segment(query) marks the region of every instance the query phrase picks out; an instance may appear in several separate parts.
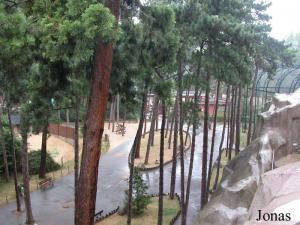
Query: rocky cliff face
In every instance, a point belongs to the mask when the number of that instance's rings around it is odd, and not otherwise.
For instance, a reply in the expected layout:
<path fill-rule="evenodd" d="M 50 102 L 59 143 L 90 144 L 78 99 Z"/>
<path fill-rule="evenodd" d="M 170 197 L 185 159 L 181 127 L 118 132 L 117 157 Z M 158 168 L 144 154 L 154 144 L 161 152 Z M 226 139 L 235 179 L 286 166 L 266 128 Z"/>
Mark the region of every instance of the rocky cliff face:
<path fill-rule="evenodd" d="M 244 224 L 249 218 L 249 209 L 253 201 L 255 193 L 262 182 L 262 174 L 276 167 L 276 161 L 298 149 L 300 140 L 300 89 L 291 95 L 281 94 L 275 95 L 268 111 L 261 114 L 255 133 L 255 140 L 248 146 L 235 159 L 231 161 L 229 165 L 225 167 L 221 182 L 217 190 L 212 196 L 210 201 L 200 213 L 198 225 L 229 225 Z"/>

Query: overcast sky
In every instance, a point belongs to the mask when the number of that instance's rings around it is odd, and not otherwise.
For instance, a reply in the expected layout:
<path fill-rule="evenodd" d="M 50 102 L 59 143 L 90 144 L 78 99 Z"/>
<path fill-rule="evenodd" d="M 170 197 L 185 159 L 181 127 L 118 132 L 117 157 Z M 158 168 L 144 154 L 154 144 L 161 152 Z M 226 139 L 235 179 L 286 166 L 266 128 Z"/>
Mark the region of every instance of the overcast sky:
<path fill-rule="evenodd" d="M 272 17 L 271 23 L 273 30 L 272 28 L 271 36 L 274 36 L 273 37 L 281 40 L 286 38 L 291 32 L 300 32 L 300 0 L 271 0 L 272 4 L 268 11 L 269 13 Z"/>

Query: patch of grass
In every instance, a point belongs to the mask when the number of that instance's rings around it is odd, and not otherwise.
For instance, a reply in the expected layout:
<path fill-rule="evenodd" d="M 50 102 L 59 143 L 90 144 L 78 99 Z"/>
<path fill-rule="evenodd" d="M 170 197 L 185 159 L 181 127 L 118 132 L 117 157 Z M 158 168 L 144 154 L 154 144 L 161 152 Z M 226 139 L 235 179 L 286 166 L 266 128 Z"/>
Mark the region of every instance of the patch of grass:
<path fill-rule="evenodd" d="M 5 182 L 3 177 L 0 180 L 0 205 L 6 204 L 7 202 L 11 202 L 15 200 L 15 196 L 14 181 L 12 176 L 11 175 L 9 182 Z M 74 162 L 73 160 L 65 163 L 61 169 L 51 172 L 47 173 L 46 177 L 52 177 L 56 180 L 60 179 L 60 178 L 69 174 L 73 171 L 74 166 Z M 39 179 L 38 175 L 30 175 L 30 191 L 36 191 L 38 187 L 38 183 L 43 179 Z M 18 176 L 18 183 L 21 184 L 23 183 L 21 173 L 19 173 Z"/>
<path fill-rule="evenodd" d="M 14 182 L 12 173 L 8 183 L 5 181 L 4 177 L 0 177 L 0 205 L 2 205 L 6 204 L 15 200 L 15 195 Z M 74 171 L 74 160 L 69 160 L 71 161 L 64 162 L 62 167 L 59 169 L 55 171 L 47 173 L 46 177 L 52 177 L 57 180 L 69 174 Z M 36 191 L 38 187 L 38 183 L 42 180 L 40 179 L 39 179 L 38 175 L 30 175 L 30 191 Z M 103 139 L 102 151 L 101 149 L 103 155 L 104 154 L 108 152 L 109 148 L 109 142 L 105 142 Z M 21 173 L 18 173 L 18 183 L 21 184 L 23 183 Z"/>
<path fill-rule="evenodd" d="M 150 225 L 157 224 L 158 204 L 158 197 L 153 197 L 152 200 L 144 214 L 132 218 L 132 225 Z M 164 199 L 163 223 L 165 225 L 169 225 L 171 220 L 175 216 L 178 211 L 180 207 L 178 202 L 176 199 L 172 200 L 170 200 L 168 196 L 165 196 Z M 114 215 L 96 224 L 97 225 L 126 225 L 127 223 L 127 215 L 121 216 L 117 214 Z"/>

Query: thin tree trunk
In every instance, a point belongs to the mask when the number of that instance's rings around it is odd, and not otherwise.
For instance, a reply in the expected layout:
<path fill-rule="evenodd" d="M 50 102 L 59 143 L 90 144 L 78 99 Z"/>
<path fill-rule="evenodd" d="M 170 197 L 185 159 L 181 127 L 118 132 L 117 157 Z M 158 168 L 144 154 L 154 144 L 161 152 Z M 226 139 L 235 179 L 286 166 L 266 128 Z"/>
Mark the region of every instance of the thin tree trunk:
<path fill-rule="evenodd" d="M 187 143 L 187 141 L 190 125 L 191 123 L 189 119 L 188 124 L 188 125 L 185 137 L 184 145 L 188 144 Z M 190 103 L 191 102 L 193 101 L 189 99 L 190 92 L 191 86 L 189 86 L 189 88 L 187 92 L 186 91 L 186 96 L 185 101 Z"/>
<path fill-rule="evenodd" d="M 171 126 L 169 134 L 168 147 L 169 150 L 171 147 L 172 134 L 173 130 L 174 122 L 175 114 L 174 110 L 175 112 L 175 106 L 174 108 L 174 109 L 171 122 Z M 179 103 L 177 103 L 175 102 L 175 105 Z"/>
<path fill-rule="evenodd" d="M 159 174 L 160 172 L 159 181 L 159 194 L 158 213 L 158 220 L 157 224 L 160 225 L 164 224 L 163 223 L 163 185 L 164 185 L 163 181 L 164 175 L 163 177 L 164 169 L 164 134 L 166 115 L 165 102 L 166 101 L 162 100 L 162 119 L 161 128 L 160 147 L 160 157 Z"/>
<path fill-rule="evenodd" d="M 231 106 L 232 102 L 231 104 L 232 99 L 230 97 L 230 87 L 229 85 L 229 90 L 228 95 L 229 93 L 228 100 L 228 107 L 227 122 L 227 133 L 226 138 L 227 136 L 226 151 L 226 157 L 228 157 L 229 147 L 230 131 L 231 114 Z"/>
<path fill-rule="evenodd" d="M 168 133 L 169 129 L 169 125 L 170 113 L 170 108 L 167 109 L 166 122 L 166 127 L 165 134 L 165 138 L 167 138 Z"/>
<path fill-rule="evenodd" d="M 253 138 L 255 132 L 256 122 L 256 118 L 258 113 L 257 108 L 258 105 L 257 105 L 259 101 L 259 98 L 258 98 L 256 90 L 255 89 L 254 97 L 255 95 L 254 102 L 254 112 L 253 119 L 254 119 L 253 123 L 253 127 L 251 137 Z"/>
<path fill-rule="evenodd" d="M 60 109 L 57 111 L 58 115 L 58 120 L 60 124 L 61 121 L 61 110 Z"/>
<path fill-rule="evenodd" d="M 210 74 L 208 71 L 207 76 L 207 85 L 205 93 L 205 100 L 204 117 L 203 136 L 203 145 L 202 164 L 202 171 L 201 190 L 201 208 L 203 208 L 207 201 L 206 193 L 207 177 L 207 161 L 208 141 L 208 127 L 209 107 L 209 89 L 210 83 L 209 85 L 210 78 Z"/>
<path fill-rule="evenodd" d="M 137 145 L 135 151 L 135 158 L 140 158 L 140 147 L 142 135 L 142 130 L 135 135 L 137 135 L 136 137 L 138 141 L 137 140 Z M 146 110 L 147 100 L 147 95 L 145 99 L 143 96 L 143 101 L 146 101 L 142 103 L 143 107 L 142 106 L 143 111 L 141 111 L 140 118 L 141 119 L 143 120 L 141 126 L 143 126 L 144 121 L 146 116 Z M 144 127 L 140 128 L 142 129 Z"/>
<path fill-rule="evenodd" d="M 110 129 L 111 124 L 112 120 L 112 116 L 113 106 L 113 97 L 112 100 L 110 104 L 110 111 L 109 118 L 108 129 Z"/>
<path fill-rule="evenodd" d="M 116 110 L 116 99 L 114 95 L 113 99 L 113 103 L 112 118 L 112 132 L 116 131 L 115 130 L 115 124 L 116 112 L 115 114 Z"/>
<path fill-rule="evenodd" d="M 80 102 L 80 98 L 78 97 L 76 97 L 75 108 L 75 121 L 74 140 L 74 191 L 75 203 L 74 224 L 76 224 L 76 222 L 78 219 L 78 215 L 77 211 L 80 206 L 78 204 L 78 187 L 79 169 L 79 118 Z"/>
<path fill-rule="evenodd" d="M 198 87 L 195 92 L 194 100 L 193 113 L 193 122 L 192 127 L 193 125 L 192 132 L 192 138 L 191 149 L 191 153 L 189 169 L 187 184 L 186 193 L 186 197 L 185 208 L 184 213 L 187 214 L 188 210 L 189 199 L 190 193 L 191 181 L 193 168 L 194 158 L 195 146 L 195 142 L 197 123 L 197 116 L 198 98 Z M 185 215 L 185 220 L 183 224 L 181 225 L 186 225 L 186 217 Z"/>
<path fill-rule="evenodd" d="M 160 107 L 158 105 L 158 111 L 156 115 L 155 126 L 155 131 L 158 131 L 158 125 L 159 115 L 159 111 Z M 152 139 L 152 142 L 151 144 L 153 147 L 154 143 L 154 139 Z"/>
<path fill-rule="evenodd" d="M 122 136 L 126 135 L 125 134 L 125 126 L 126 118 L 125 120 L 126 116 L 126 111 L 127 111 L 125 107 L 124 112 L 124 116 L 122 126 L 123 124 Z M 146 123 L 146 119 L 145 117 L 145 121 Z"/>
<path fill-rule="evenodd" d="M 12 141 L 13 159 L 12 157 L 13 165 L 13 170 L 14 184 L 16 196 L 17 211 L 19 212 L 21 211 L 21 207 L 20 198 L 18 190 L 17 170 L 16 158 L 15 139 L 15 135 L 11 119 L 11 116 L 10 107 L 8 107 L 7 112 L 8 112 L 8 116 L 10 132 Z"/>
<path fill-rule="evenodd" d="M 144 125 L 143 138 L 145 138 L 145 135 L 147 131 L 147 115 L 146 117 L 147 113 L 147 111 L 146 109 L 146 113 L 144 121 Z M 146 108 L 147 110 L 147 107 Z"/>
<path fill-rule="evenodd" d="M 217 84 L 217 88 L 215 104 L 215 108 L 214 115 L 212 136 L 211 147 L 210 153 L 209 168 L 208 172 L 207 187 L 207 191 L 206 189 L 207 195 L 207 202 L 208 200 L 209 191 L 210 185 L 211 177 L 213 161 L 214 152 L 215 142 L 216 127 L 217 121 L 218 106 L 219 100 L 219 99 L 220 81 L 218 79 Z"/>
<path fill-rule="evenodd" d="M 7 154 L 5 144 L 3 128 L 2 120 L 3 110 L 2 112 L 2 107 L 0 107 L 0 139 L 2 151 L 3 161 L 4 171 L 5 175 L 5 179 L 8 183 L 9 179 L 9 172 L 7 158 Z"/>
<path fill-rule="evenodd" d="M 242 92 L 242 88 L 240 84 L 237 90 L 238 92 L 237 104 L 236 121 L 236 136 L 235 151 L 235 155 L 238 155 L 240 151 L 240 131 L 241 115 L 241 104 Z"/>
<path fill-rule="evenodd" d="M 117 124 L 119 124 L 120 115 L 119 111 L 120 105 L 120 97 L 118 92 L 117 97 L 117 109 L 116 107 L 117 115 Z"/>
<path fill-rule="evenodd" d="M 229 92 L 230 88 L 228 85 L 226 93 L 226 99 L 224 111 L 224 117 L 222 133 L 221 139 L 219 147 L 219 154 L 217 164 L 217 170 L 214 184 L 213 189 L 214 190 L 216 190 L 219 178 L 220 165 L 221 161 L 222 153 L 222 149 L 224 140 L 226 125 L 226 113 L 228 102 L 229 96 Z"/>
<path fill-rule="evenodd" d="M 133 175 L 135 156 L 138 149 L 140 138 L 142 132 L 143 124 L 145 113 L 144 114 L 145 111 L 147 99 L 147 94 L 148 82 L 150 81 L 146 81 L 144 89 L 143 99 L 142 104 L 141 111 L 141 115 L 139 123 L 138 128 L 133 145 L 130 155 L 130 161 L 129 172 L 130 170 L 129 179 L 128 199 L 127 222 L 127 225 L 131 225 L 132 211 L 132 204 L 133 184 Z"/>
<path fill-rule="evenodd" d="M 96 197 L 97 190 L 98 172 L 99 161 L 101 153 L 99 150 L 101 147 L 101 143 L 104 127 L 105 116 L 109 87 L 113 53 L 113 46 L 111 42 L 107 43 L 100 37 L 95 54 L 95 65 L 91 85 L 91 89 L 88 106 L 87 113 L 86 127 L 84 137 L 84 143 L 80 171 L 78 186 L 78 209 L 76 212 L 78 215 L 76 225 L 90 225 L 94 224 L 94 220 Z M 120 0 L 109 0 L 107 3 L 110 10 L 116 19 L 116 27 L 118 23 L 120 5 Z"/>
<path fill-rule="evenodd" d="M 66 109 L 66 118 L 68 125 L 70 123 L 69 114 L 69 109 Z"/>
<path fill-rule="evenodd" d="M 234 140 L 235 127 L 234 123 L 235 119 L 235 89 L 236 88 L 232 87 L 232 95 L 231 110 L 230 127 L 230 132 L 229 149 L 228 160 L 230 161 L 232 157 L 232 151 Z"/>
<path fill-rule="evenodd" d="M 23 177 L 24 193 L 24 201 L 26 213 L 26 224 L 34 224 L 34 220 L 32 211 L 30 193 L 29 177 L 28 166 L 28 149 L 27 138 L 28 136 L 26 131 L 21 131 L 22 141 L 22 173 Z"/>
<path fill-rule="evenodd" d="M 48 123 L 47 121 L 43 128 L 42 135 L 41 153 L 40 163 L 39 178 L 45 178 L 46 176 L 46 170 L 47 148 L 47 141 L 48 127 Z"/>
<path fill-rule="evenodd" d="M 159 111 L 158 113 L 159 107 L 159 103 L 158 101 L 156 106 L 155 104 L 155 110 L 153 115 L 154 119 L 153 121 L 156 128 L 155 129 L 155 130 L 154 132 L 154 128 L 151 134 L 151 138 L 150 141 L 152 148 L 154 145 L 154 134 L 156 130 L 157 132 L 158 130 L 158 117 Z"/>
<path fill-rule="evenodd" d="M 244 116 L 245 114 L 244 119 L 244 127 L 243 129 L 245 133 L 247 130 L 247 123 L 248 107 L 248 96 L 249 88 L 247 84 L 246 88 L 246 92 L 245 94 L 246 96 L 244 100 L 245 108 Z"/>
<path fill-rule="evenodd" d="M 144 164 L 148 164 L 149 157 L 151 144 L 152 140 L 153 138 L 154 140 L 154 134 L 155 122 L 157 111 L 159 100 L 158 96 L 155 96 L 154 103 L 152 111 L 152 115 L 150 129 L 148 137 L 147 148 L 145 158 Z"/>
<path fill-rule="evenodd" d="M 252 128 L 253 112 L 253 100 L 255 91 L 257 75 L 258 75 L 258 66 L 256 66 L 254 78 L 252 86 L 251 94 L 250 98 L 249 107 L 249 121 L 247 137 L 247 147 L 250 144 L 252 132 Z"/>
<path fill-rule="evenodd" d="M 181 210 L 182 214 L 181 219 L 181 223 L 186 220 L 185 207 L 185 190 L 184 165 L 184 154 L 183 127 L 183 114 L 182 91 L 183 93 L 182 86 L 183 68 L 183 64 L 182 59 L 180 55 L 178 55 L 178 80 L 179 104 L 179 131 L 180 145 L 179 143 L 180 149 L 180 155 L 181 175 Z"/>
<path fill-rule="evenodd" d="M 170 188 L 170 199 L 174 199 L 175 193 L 176 174 L 177 158 L 178 140 L 178 104 L 179 92 L 177 92 L 176 97 L 174 109 L 174 121 L 175 119 L 174 126 L 174 135 L 173 144 L 172 163 L 171 177 Z M 171 132 L 170 135 L 171 137 Z"/>

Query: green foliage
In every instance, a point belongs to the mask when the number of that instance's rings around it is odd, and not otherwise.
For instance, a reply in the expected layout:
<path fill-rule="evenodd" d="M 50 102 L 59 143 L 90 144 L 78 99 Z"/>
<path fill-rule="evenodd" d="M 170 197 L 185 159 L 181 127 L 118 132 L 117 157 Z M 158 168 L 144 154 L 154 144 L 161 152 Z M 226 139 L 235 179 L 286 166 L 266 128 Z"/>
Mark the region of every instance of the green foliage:
<path fill-rule="evenodd" d="M 12 160 L 13 156 L 13 152 L 12 139 L 9 128 L 8 121 L 7 119 L 2 119 L 4 135 L 5 147 L 7 152 L 8 164 L 9 170 L 12 174 L 13 168 Z M 21 148 L 20 150 L 21 144 L 21 140 L 17 137 L 15 140 L 16 159 L 17 165 L 17 170 L 20 170 L 21 168 Z M 1 160 L 0 161 L 0 173 L 4 173 L 3 160 Z M 2 152 L 1 150 L 0 155 L 1 159 L 2 159 Z"/>
<path fill-rule="evenodd" d="M 39 150 L 35 151 L 31 151 L 28 155 L 29 173 L 30 175 L 34 175 L 39 173 L 40 165 L 41 151 Z M 50 154 L 48 153 L 47 152 L 46 163 L 46 172 L 51 172 L 60 169 L 60 165 L 54 161 Z"/>
<path fill-rule="evenodd" d="M 287 42 L 291 44 L 291 48 L 290 50 L 295 52 L 296 56 L 295 59 L 295 63 L 298 65 L 300 65 L 300 32 L 296 33 L 294 33 L 290 34 L 288 38 L 287 37 Z"/>
<path fill-rule="evenodd" d="M 133 192 L 132 207 L 133 213 L 135 216 L 143 214 L 146 209 L 147 209 L 147 205 L 150 204 L 150 199 L 151 199 L 149 195 L 147 195 L 147 191 L 148 187 L 144 180 L 142 178 L 140 171 L 136 168 L 135 167 L 133 174 Z M 127 212 L 128 200 L 128 191 L 125 191 L 125 207 L 121 213 L 124 214 Z"/>

